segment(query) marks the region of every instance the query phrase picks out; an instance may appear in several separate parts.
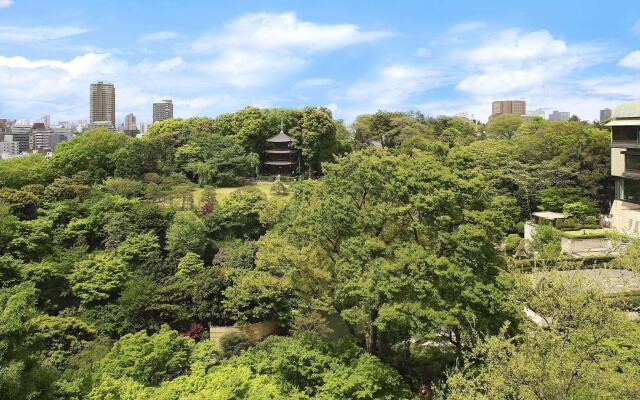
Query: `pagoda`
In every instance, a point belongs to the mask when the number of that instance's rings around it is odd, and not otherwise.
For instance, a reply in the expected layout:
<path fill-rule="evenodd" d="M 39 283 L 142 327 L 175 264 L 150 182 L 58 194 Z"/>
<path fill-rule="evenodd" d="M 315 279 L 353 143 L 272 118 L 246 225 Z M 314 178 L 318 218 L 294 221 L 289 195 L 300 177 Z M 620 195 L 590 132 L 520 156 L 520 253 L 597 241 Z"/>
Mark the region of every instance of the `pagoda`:
<path fill-rule="evenodd" d="M 265 152 L 264 170 L 267 175 L 278 175 L 289 176 L 298 174 L 300 170 L 300 157 L 299 150 L 292 147 L 296 143 L 295 139 L 285 134 L 281 122 L 281 132 L 267 140 L 268 148 Z"/>

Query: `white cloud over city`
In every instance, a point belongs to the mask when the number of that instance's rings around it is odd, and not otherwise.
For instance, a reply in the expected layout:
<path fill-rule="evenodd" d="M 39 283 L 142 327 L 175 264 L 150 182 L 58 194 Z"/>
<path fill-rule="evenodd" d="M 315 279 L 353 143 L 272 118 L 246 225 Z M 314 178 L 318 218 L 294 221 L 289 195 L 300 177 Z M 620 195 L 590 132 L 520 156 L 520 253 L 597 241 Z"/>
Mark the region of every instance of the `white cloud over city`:
<path fill-rule="evenodd" d="M 166 97 L 174 99 L 178 116 L 213 115 L 250 104 L 300 106 L 312 102 L 318 105 L 330 105 L 338 117 L 350 120 L 358 114 L 379 109 L 418 110 L 434 114 L 466 111 L 480 118 L 486 118 L 491 100 L 498 98 L 526 98 L 531 108 L 542 107 L 568 110 L 588 118 L 598 109 L 616 100 L 637 94 L 640 81 L 633 71 L 640 69 L 640 50 L 628 50 L 619 54 L 596 42 L 576 42 L 560 37 L 550 30 L 495 26 L 482 21 L 459 22 L 426 39 L 403 57 L 395 57 L 373 62 L 357 62 L 358 73 L 348 77 L 321 68 L 324 57 L 345 57 L 347 48 L 362 52 L 386 41 L 399 44 L 405 39 L 399 27 L 366 27 L 351 23 L 326 24 L 303 19 L 293 12 L 259 12 L 241 15 L 192 35 L 172 29 L 150 30 L 134 37 L 135 44 L 165 49 L 164 53 L 137 51 L 137 61 L 126 56 L 132 51 L 91 50 L 92 43 L 80 42 L 74 46 L 90 50 L 63 57 L 28 57 L 0 52 L 0 102 L 5 112 L 17 117 L 49 113 L 56 119 L 86 118 L 89 82 L 102 79 L 116 83 L 118 118 L 132 111 L 144 119 L 149 117 L 151 101 Z M 64 43 L 69 38 L 81 37 L 89 31 L 80 24 L 44 27 L 0 26 L 0 42 L 23 43 L 30 46 L 42 43 Z M 590 68 L 607 62 L 628 73 L 624 82 L 617 80 L 600 81 L 588 73 Z M 435 91 L 447 91 L 449 98 L 430 98 Z"/>
<path fill-rule="evenodd" d="M 6 25 L 4 26 L 0 26 L 0 42 L 10 42 L 8 43 L 25 42 L 48 41 L 79 35 L 88 32 L 89 29 L 77 26 L 34 27 L 30 27 Z"/>

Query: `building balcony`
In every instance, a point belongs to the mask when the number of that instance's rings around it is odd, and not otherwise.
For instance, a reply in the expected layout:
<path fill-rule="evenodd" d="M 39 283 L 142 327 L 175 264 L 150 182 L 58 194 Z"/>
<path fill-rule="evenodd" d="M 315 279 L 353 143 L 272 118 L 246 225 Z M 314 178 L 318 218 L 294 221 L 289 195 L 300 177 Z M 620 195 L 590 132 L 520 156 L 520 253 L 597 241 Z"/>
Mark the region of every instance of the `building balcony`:
<path fill-rule="evenodd" d="M 640 149 L 640 141 L 634 140 L 613 140 L 610 145 L 611 148 L 631 148 Z"/>
<path fill-rule="evenodd" d="M 640 170 L 634 170 L 626 169 L 623 174 L 623 177 L 633 179 L 640 179 Z"/>

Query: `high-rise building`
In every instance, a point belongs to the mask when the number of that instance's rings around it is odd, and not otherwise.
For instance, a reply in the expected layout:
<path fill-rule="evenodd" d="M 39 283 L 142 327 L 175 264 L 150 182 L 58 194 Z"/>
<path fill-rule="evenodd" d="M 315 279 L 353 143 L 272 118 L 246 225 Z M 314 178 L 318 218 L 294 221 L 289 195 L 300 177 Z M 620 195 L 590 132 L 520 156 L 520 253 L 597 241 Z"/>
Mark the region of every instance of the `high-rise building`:
<path fill-rule="evenodd" d="M 102 81 L 98 81 L 90 85 L 90 121 L 92 124 L 97 123 L 110 122 L 112 128 L 116 128 L 115 109 L 115 89 L 114 84 Z"/>
<path fill-rule="evenodd" d="M 0 140 L 1 140 L 3 135 L 9 133 L 10 122 L 6 119 L 0 119 Z"/>
<path fill-rule="evenodd" d="M 137 126 L 136 122 L 136 118 L 134 114 L 130 113 L 125 116 L 125 118 L 123 126 L 123 132 L 129 136 L 134 137 L 140 133 Z"/>
<path fill-rule="evenodd" d="M 538 117 L 545 118 L 545 113 L 544 109 L 540 108 L 537 109 L 531 112 L 526 112 L 528 113 L 522 116 L 525 119 L 529 119 Z"/>
<path fill-rule="evenodd" d="M 19 147 L 19 152 L 28 152 L 29 148 L 30 137 L 32 132 L 32 127 L 30 123 L 26 124 L 27 121 L 20 121 L 13 124 L 10 129 L 10 133 L 12 136 L 13 141 L 17 142 Z"/>
<path fill-rule="evenodd" d="M 136 118 L 134 114 L 130 113 L 125 116 L 124 123 L 124 131 L 128 131 L 132 130 L 137 129 Z"/>
<path fill-rule="evenodd" d="M 54 150 L 59 142 L 70 140 L 72 138 L 73 134 L 72 128 L 70 126 L 58 125 L 50 128 L 51 134 L 49 143 L 52 151 Z"/>
<path fill-rule="evenodd" d="M 7 159 L 19 155 L 19 143 L 14 141 L 12 135 L 6 133 L 3 138 L 0 142 L 0 160 Z"/>
<path fill-rule="evenodd" d="M 173 107 L 172 100 L 163 100 L 157 103 L 153 103 L 153 122 L 161 121 L 167 119 L 173 118 Z"/>
<path fill-rule="evenodd" d="M 48 128 L 51 126 L 50 121 L 50 115 L 44 115 L 37 121 L 44 123 L 45 127 Z"/>
<path fill-rule="evenodd" d="M 600 110 L 600 122 L 603 123 L 610 119 L 612 115 L 612 110 L 608 108 L 603 108 L 605 109 Z"/>
<path fill-rule="evenodd" d="M 548 119 L 551 121 L 568 121 L 570 118 L 570 112 L 562 112 L 555 110 L 551 113 L 550 112 Z"/>
<path fill-rule="evenodd" d="M 640 236 L 640 101 L 629 101 L 618 105 L 614 108 L 610 121 L 605 125 L 611 128 L 611 174 L 615 180 L 615 198 L 610 212 L 611 218 L 611 227 L 616 230 L 627 234 Z"/>
<path fill-rule="evenodd" d="M 526 115 L 526 101 L 520 100 L 505 100 L 501 101 L 492 101 L 492 111 L 491 116 L 505 114 Z"/>

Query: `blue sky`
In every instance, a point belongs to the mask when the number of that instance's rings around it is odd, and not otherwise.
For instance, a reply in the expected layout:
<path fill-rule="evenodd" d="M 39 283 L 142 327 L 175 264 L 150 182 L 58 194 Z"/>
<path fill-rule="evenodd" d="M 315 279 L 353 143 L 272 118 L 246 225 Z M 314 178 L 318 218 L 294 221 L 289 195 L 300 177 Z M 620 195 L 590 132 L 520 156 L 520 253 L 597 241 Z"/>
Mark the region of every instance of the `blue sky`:
<path fill-rule="evenodd" d="M 116 83 L 118 121 L 131 111 L 142 121 L 150 121 L 152 101 L 171 97 L 177 117 L 212 116 L 249 105 L 272 107 L 328 106 L 336 117 L 351 121 L 357 114 L 379 110 L 417 110 L 434 115 L 465 112 L 486 120 L 492 99 L 527 99 L 529 109 L 570 111 L 586 119 L 598 118 L 598 110 L 625 99 L 640 98 L 640 7 L 636 1 L 539 1 L 535 2 L 491 1 L 247 1 L 225 2 L 197 1 L 58 1 L 0 0 L 0 117 L 34 119 L 49 113 L 53 121 L 88 119 L 88 83 L 100 79 Z"/>

